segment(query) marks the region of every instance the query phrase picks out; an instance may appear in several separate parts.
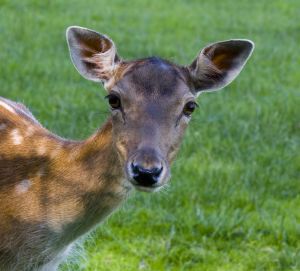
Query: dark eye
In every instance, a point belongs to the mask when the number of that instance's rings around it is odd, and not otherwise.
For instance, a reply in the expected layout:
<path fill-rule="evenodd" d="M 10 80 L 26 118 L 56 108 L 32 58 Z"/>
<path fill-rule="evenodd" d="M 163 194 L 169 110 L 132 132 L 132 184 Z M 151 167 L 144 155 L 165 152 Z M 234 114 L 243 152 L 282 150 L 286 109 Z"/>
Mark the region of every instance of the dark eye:
<path fill-rule="evenodd" d="M 184 105 L 183 114 L 189 117 L 190 115 L 191 117 L 191 115 L 198 106 L 198 104 L 196 102 L 190 101 L 191 102 L 187 102 L 185 106 Z"/>
<path fill-rule="evenodd" d="M 106 97 L 107 98 L 110 105 L 112 109 L 119 109 L 121 107 L 121 103 L 120 99 L 117 95 L 113 94 L 111 94 Z"/>

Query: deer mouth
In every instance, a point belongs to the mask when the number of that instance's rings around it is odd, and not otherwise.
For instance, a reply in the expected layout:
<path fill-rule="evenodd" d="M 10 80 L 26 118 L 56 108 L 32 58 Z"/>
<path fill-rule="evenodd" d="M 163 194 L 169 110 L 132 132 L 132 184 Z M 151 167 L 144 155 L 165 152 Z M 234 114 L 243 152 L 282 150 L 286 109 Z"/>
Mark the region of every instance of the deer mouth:
<path fill-rule="evenodd" d="M 138 191 L 150 193 L 154 192 L 158 192 L 162 187 L 163 186 L 152 187 L 148 187 L 139 185 L 133 184 L 134 188 Z"/>

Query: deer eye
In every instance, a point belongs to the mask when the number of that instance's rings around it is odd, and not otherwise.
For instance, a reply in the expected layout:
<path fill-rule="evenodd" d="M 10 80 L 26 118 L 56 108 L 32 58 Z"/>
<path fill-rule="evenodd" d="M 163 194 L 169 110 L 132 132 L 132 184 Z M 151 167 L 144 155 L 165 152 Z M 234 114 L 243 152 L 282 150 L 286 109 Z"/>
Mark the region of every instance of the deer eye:
<path fill-rule="evenodd" d="M 108 102 L 112 109 L 119 109 L 121 107 L 121 103 L 120 99 L 117 95 L 113 94 L 111 94 L 105 97 L 108 99 Z"/>
<path fill-rule="evenodd" d="M 199 105 L 195 102 L 191 101 L 189 103 L 188 101 L 184 107 L 183 112 L 184 115 L 190 117 L 188 116 L 192 116 L 191 115 L 198 106 Z"/>

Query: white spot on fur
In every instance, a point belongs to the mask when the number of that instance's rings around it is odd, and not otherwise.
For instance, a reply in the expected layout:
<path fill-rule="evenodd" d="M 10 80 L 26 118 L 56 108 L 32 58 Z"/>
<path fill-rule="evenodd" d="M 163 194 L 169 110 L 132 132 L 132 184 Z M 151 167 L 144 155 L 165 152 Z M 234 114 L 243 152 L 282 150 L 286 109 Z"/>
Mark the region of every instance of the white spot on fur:
<path fill-rule="evenodd" d="M 15 188 L 17 193 L 19 194 L 26 193 L 31 186 L 32 185 L 30 180 L 26 179 L 22 180 L 19 184 L 17 184 Z"/>
<path fill-rule="evenodd" d="M 11 133 L 12 139 L 14 145 L 19 145 L 23 142 L 23 138 L 20 134 L 18 129 L 14 129 Z"/>
<path fill-rule="evenodd" d="M 3 123 L 1 123 L 0 126 L 0 131 L 6 129 L 7 125 Z"/>
<path fill-rule="evenodd" d="M 32 126 L 28 126 L 27 130 L 26 131 L 25 135 L 29 137 L 32 135 L 33 135 L 34 131 L 34 127 Z"/>
<path fill-rule="evenodd" d="M 41 143 L 42 144 L 38 146 L 37 151 L 40 156 L 41 154 L 41 156 L 46 154 L 47 150 L 46 146 Z"/>
<path fill-rule="evenodd" d="M 55 149 L 51 151 L 50 156 L 51 158 L 55 158 L 57 155 L 58 157 L 58 155 L 60 152 L 62 148 L 60 147 L 59 147 L 55 148 Z"/>
<path fill-rule="evenodd" d="M 16 114 L 15 110 L 9 105 L 6 103 L 0 100 L 0 106 L 4 107 L 5 109 L 15 114 Z"/>

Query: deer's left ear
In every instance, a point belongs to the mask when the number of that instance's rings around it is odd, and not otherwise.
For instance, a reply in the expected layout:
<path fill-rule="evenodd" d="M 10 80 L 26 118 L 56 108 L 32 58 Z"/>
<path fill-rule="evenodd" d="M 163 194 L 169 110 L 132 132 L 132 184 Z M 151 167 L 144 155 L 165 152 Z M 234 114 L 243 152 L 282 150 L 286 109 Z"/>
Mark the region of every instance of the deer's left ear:
<path fill-rule="evenodd" d="M 233 81 L 244 67 L 254 48 L 254 43 L 249 40 L 229 40 L 212 44 L 204 48 L 193 62 L 188 68 L 194 89 L 195 92 L 206 91 L 211 91 L 221 89 Z"/>
<path fill-rule="evenodd" d="M 116 64 L 118 63 L 119 59 L 116 52 L 116 48 L 112 40 L 108 37 L 95 31 L 85 28 L 76 26 L 68 27 L 66 34 L 71 58 L 74 65 L 80 74 L 85 78 L 93 81 L 105 83 L 113 76 L 113 72 Z"/>

